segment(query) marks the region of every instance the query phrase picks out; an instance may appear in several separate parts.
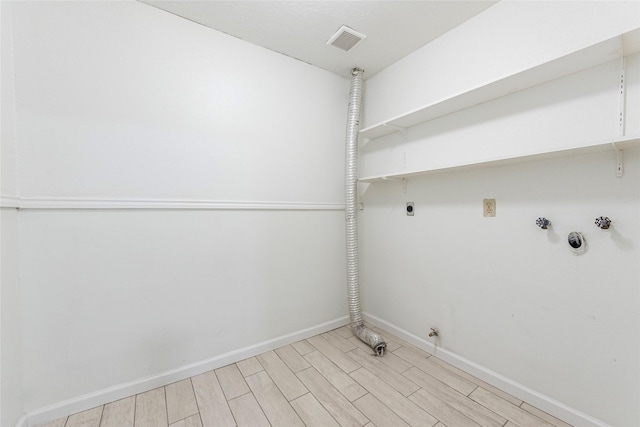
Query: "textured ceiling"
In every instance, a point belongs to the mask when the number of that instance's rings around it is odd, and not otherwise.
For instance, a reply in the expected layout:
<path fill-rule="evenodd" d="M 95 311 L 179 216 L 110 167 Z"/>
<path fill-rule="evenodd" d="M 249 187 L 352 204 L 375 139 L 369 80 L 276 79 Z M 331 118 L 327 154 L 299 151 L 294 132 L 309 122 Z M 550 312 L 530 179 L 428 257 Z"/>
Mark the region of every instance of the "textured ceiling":
<path fill-rule="evenodd" d="M 228 1 L 158 0 L 139 0 L 145 3 L 252 43 L 297 59 L 344 76 L 348 75 L 350 69 L 357 66 L 366 70 L 365 76 L 369 77 L 494 4 L 497 1 L 461 1 L 457 0 L 431 1 L 249 1 L 244 0 Z M 344 24 L 368 37 L 348 52 L 326 45 L 327 41 Z"/>

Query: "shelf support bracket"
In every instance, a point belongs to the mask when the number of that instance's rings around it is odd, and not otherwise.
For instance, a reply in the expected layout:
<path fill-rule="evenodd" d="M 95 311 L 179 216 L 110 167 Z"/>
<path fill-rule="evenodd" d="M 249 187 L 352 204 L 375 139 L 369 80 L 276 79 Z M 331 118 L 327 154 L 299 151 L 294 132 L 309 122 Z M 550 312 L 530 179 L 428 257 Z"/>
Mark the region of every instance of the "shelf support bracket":
<path fill-rule="evenodd" d="M 616 168 L 616 175 L 619 179 L 620 178 L 624 175 L 624 159 L 623 150 L 618 147 L 614 141 L 612 144 L 614 150 L 616 154 L 617 165 Z"/>
<path fill-rule="evenodd" d="M 624 137 L 625 133 L 626 103 L 626 92 L 625 73 L 626 65 L 624 55 L 620 59 L 619 86 L 619 106 L 618 129 L 618 133 L 620 137 Z M 612 145 L 616 154 L 617 165 L 616 166 L 616 177 L 621 178 L 624 174 L 624 161 L 623 150 L 618 147 L 614 141 Z"/>
<path fill-rule="evenodd" d="M 398 126 L 386 123 L 384 123 L 383 126 L 390 128 L 401 133 L 406 143 L 407 139 L 407 129 L 403 127 Z"/>
<path fill-rule="evenodd" d="M 626 65 L 624 55 L 620 60 L 619 88 L 619 103 L 618 132 L 620 137 L 623 137 L 625 134 L 625 128 L 626 106 L 626 94 L 625 71 Z"/>

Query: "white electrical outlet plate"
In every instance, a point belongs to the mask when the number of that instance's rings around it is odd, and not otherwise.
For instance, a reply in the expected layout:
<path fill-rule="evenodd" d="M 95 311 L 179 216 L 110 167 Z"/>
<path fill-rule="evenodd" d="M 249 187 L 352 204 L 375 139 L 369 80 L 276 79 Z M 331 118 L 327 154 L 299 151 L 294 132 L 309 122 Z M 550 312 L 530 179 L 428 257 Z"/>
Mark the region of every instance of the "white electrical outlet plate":
<path fill-rule="evenodd" d="M 495 217 L 496 215 L 496 203 L 495 199 L 483 199 L 483 216 L 486 217 Z"/>

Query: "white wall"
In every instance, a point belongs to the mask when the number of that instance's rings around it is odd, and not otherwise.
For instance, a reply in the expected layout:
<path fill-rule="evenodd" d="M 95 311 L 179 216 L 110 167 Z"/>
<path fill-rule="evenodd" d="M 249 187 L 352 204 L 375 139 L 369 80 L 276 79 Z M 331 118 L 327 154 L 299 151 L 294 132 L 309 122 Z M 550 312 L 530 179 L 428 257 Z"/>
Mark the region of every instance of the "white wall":
<path fill-rule="evenodd" d="M 1 75 L 1 89 L 2 93 L 0 109 L 2 122 L 0 127 L 2 146 L 1 144 L 0 169 L 0 194 L 4 197 L 15 197 L 17 193 L 15 123 L 15 98 L 12 36 L 11 3 L 3 1 L 0 5 L 1 31 L 0 39 L 2 50 Z"/>
<path fill-rule="evenodd" d="M 91 211 L 87 212 L 26 211 L 21 213 L 22 233 L 21 279 L 23 284 L 25 393 L 27 409 L 32 410 L 98 390 L 178 368 L 324 323 L 346 315 L 342 235 L 343 213 L 339 211 L 267 211 L 258 213 L 251 211 Z"/>
<path fill-rule="evenodd" d="M 440 329 L 441 347 L 613 426 L 635 426 L 639 423 L 640 297 L 640 188 L 640 149 L 625 151 L 625 177 L 616 179 L 614 153 L 600 153 L 484 169 L 450 172 L 409 179 L 405 194 L 399 181 L 373 183 L 364 195 L 361 216 L 361 256 L 363 304 L 367 312 L 426 340 L 432 326 Z M 588 244 L 588 251 L 580 257 L 569 252 L 566 237 L 570 231 L 581 231 Z M 482 199 L 495 197 L 498 209 L 495 219 L 482 217 Z M 596 217 L 609 216 L 614 223 L 610 231 L 602 231 L 593 224 Z M 545 232 L 535 225 L 536 218 L 544 216 L 551 220 L 553 227 Z M 415 202 L 415 217 L 405 216 L 405 202 Z"/>
<path fill-rule="evenodd" d="M 364 110 L 363 128 L 382 122 L 396 116 L 531 68 L 637 28 L 640 17 L 640 4 L 636 1 L 597 1 L 583 2 L 561 1 L 508 1 L 500 2 L 456 28 L 373 76 L 366 81 L 366 96 Z"/>
<path fill-rule="evenodd" d="M 15 209 L 0 208 L 0 426 L 15 426 L 23 413 L 22 382 L 22 357 L 20 293 L 18 267 L 19 261 L 18 214 Z M 15 144 L 15 113 L 13 75 L 13 58 L 11 52 L 12 40 L 10 3 L 0 1 L 0 41 L 2 56 L 0 75 L 1 89 L 0 120 L 0 198 L 5 199 L 17 196 Z"/>
<path fill-rule="evenodd" d="M 64 2 L 29 3 L 16 8 L 14 24 L 19 147 L 20 165 L 20 189 L 23 196 L 217 199 L 222 200 L 287 200 L 322 202 L 340 201 L 343 162 L 341 152 L 347 80 L 150 7 L 132 2 L 116 5 L 111 2 L 81 2 L 69 5 Z"/>
<path fill-rule="evenodd" d="M 26 2 L 15 4 L 13 17 L 20 198 L 46 206 L 53 199 L 79 206 L 98 198 L 106 208 L 122 200 L 194 201 L 240 207 L 232 210 L 21 210 L 20 215 L 20 261 L 24 354 L 24 394 L 26 411 L 36 413 L 46 406 L 175 369 L 341 318 L 346 315 L 343 227 L 343 145 L 348 89 L 348 80 L 136 2 Z"/>
<path fill-rule="evenodd" d="M 0 426 L 15 426 L 23 414 L 23 379 L 21 311 L 18 266 L 19 241 L 18 236 L 18 215 L 15 209 L 1 209 L 0 210 L 0 351 Z"/>
<path fill-rule="evenodd" d="M 363 304 L 368 313 L 427 341 L 430 326 L 441 330 L 441 347 L 591 417 L 616 426 L 639 426 L 640 361 L 640 149 L 625 150 L 625 176 L 616 179 L 614 150 L 498 167 L 456 171 L 409 178 L 405 190 L 401 181 L 385 181 L 368 185 L 361 199 L 365 208 L 361 216 Z M 367 81 L 365 106 L 369 125 L 547 60 L 569 48 L 578 49 L 640 26 L 639 4 L 560 2 L 502 2 Z M 398 133 L 368 142 L 362 149 L 363 176 L 435 168 L 570 147 L 617 136 L 619 62 L 612 62 L 410 128 L 406 144 Z M 640 132 L 638 54 L 627 60 L 627 134 Z M 590 249 L 578 257 L 567 251 L 566 237 L 570 231 L 583 231 Z M 497 217 L 482 217 L 482 199 L 496 198 Z M 612 230 L 602 232 L 593 223 L 601 214 L 614 220 Z M 545 232 L 534 225 L 541 215 L 551 219 L 553 228 Z M 415 202 L 415 217 L 406 217 L 405 203 Z M 470 56 L 460 52 L 462 42 L 475 45 Z"/>

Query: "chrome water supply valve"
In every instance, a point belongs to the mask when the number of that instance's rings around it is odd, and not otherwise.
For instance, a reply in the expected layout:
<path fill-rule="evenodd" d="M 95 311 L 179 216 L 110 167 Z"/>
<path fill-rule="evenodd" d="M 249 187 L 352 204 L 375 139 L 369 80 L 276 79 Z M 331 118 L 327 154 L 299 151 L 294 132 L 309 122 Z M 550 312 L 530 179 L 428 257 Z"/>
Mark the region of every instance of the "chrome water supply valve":
<path fill-rule="evenodd" d="M 595 221 L 595 225 L 604 230 L 609 229 L 611 224 L 611 220 L 607 217 L 599 216 L 601 217 L 596 218 Z"/>
<path fill-rule="evenodd" d="M 547 229 L 550 224 L 551 226 L 551 222 L 547 219 L 543 217 L 541 217 L 536 220 L 536 225 L 543 229 Z"/>

